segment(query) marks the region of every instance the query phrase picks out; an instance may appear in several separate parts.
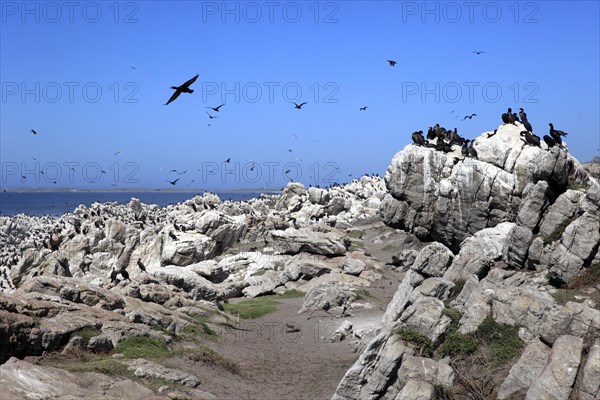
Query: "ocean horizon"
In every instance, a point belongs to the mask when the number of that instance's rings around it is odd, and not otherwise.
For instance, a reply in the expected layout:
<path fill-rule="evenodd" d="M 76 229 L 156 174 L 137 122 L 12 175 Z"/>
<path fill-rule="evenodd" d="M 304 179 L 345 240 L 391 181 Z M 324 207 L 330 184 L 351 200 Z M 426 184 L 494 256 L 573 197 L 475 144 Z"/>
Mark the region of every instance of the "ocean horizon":
<path fill-rule="evenodd" d="M 46 215 L 57 217 L 66 213 L 72 212 L 81 204 L 87 207 L 96 202 L 116 202 L 120 204 L 126 204 L 133 198 L 137 198 L 144 204 L 155 204 L 162 207 L 182 202 L 207 192 L 217 194 L 221 200 L 243 201 L 258 197 L 262 194 L 276 194 L 280 191 L 266 190 L 249 190 L 243 189 L 227 191 L 211 190 L 200 191 L 194 190 L 134 190 L 130 191 L 120 190 L 110 190 L 62 189 L 47 190 L 41 189 L 16 189 L 12 190 L 0 191 L 0 216 L 11 216 L 19 214 L 24 214 L 36 216 L 42 216 Z"/>

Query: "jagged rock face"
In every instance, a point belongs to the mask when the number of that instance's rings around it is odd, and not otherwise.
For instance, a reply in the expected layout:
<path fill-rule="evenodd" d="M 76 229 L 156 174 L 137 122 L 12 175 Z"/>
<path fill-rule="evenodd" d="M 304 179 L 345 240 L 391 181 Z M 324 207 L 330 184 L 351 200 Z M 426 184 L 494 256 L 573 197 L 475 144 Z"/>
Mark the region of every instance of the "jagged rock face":
<path fill-rule="evenodd" d="M 525 145 L 519 134 L 519 127 L 505 125 L 498 127 L 497 134 L 489 138 L 484 134 L 474 141 L 479 159 L 462 159 L 456 151 L 446 154 L 430 148 L 409 145 L 394 156 L 385 176 L 386 185 L 390 195 L 382 202 L 381 214 L 388 225 L 411 231 L 421 238 L 436 240 L 456 251 L 464 239 L 484 228 L 518 220 L 520 224 L 534 230 L 539 224 L 540 213 L 548 204 L 551 196 L 564 192 L 571 176 L 587 182 L 587 176 L 582 166 L 565 151 L 556 147 L 549 150 Z"/>

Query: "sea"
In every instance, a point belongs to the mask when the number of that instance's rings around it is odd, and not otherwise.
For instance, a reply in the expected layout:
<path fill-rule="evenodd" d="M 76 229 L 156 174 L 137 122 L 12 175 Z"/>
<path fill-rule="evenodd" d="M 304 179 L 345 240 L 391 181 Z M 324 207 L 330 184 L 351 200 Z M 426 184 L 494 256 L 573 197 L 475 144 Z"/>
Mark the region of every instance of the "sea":
<path fill-rule="evenodd" d="M 145 191 L 141 192 L 115 191 L 98 192 L 76 191 L 38 191 L 19 192 L 15 191 L 0 192 L 0 216 L 9 216 L 22 213 L 37 216 L 47 215 L 57 217 L 72 211 L 81 204 L 88 207 L 95 202 L 115 202 L 126 205 L 132 198 L 137 198 L 143 203 L 164 206 L 170 205 L 185 201 L 203 193 L 197 192 Z M 258 197 L 264 192 L 238 191 L 233 192 L 213 191 L 222 200 L 243 201 Z"/>

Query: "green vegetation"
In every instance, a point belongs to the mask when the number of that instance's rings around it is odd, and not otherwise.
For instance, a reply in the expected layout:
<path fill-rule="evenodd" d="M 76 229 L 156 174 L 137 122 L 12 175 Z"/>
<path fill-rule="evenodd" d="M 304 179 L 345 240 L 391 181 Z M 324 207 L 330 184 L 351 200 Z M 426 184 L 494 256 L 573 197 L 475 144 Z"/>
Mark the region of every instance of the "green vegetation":
<path fill-rule="evenodd" d="M 361 288 L 354 291 L 354 292 L 357 296 L 357 300 L 360 300 L 372 297 L 371 293 L 368 290 L 364 289 Z"/>
<path fill-rule="evenodd" d="M 525 344 L 518 336 L 519 327 L 496 322 L 492 317 L 488 316 L 479 326 L 475 333 L 475 337 L 479 343 L 487 346 L 490 353 L 492 365 L 495 367 L 505 365 L 520 355 Z"/>
<path fill-rule="evenodd" d="M 127 358 L 132 358 L 157 359 L 164 358 L 170 355 L 170 352 L 166 344 L 161 340 L 144 336 L 130 336 L 119 342 L 115 349 L 115 353 L 122 353 Z"/>
<path fill-rule="evenodd" d="M 224 309 L 229 313 L 240 316 L 243 319 L 255 319 L 276 311 L 278 303 L 277 300 L 280 299 L 303 297 L 306 293 L 293 289 L 291 289 L 280 295 L 270 295 L 253 298 L 234 303 L 223 304 Z"/>
<path fill-rule="evenodd" d="M 70 338 L 77 337 L 77 336 L 82 337 L 85 343 L 88 343 L 91 338 L 98 336 L 102 334 L 102 332 L 100 329 L 91 327 L 85 327 L 71 333 Z"/>
<path fill-rule="evenodd" d="M 424 357 L 431 357 L 433 353 L 432 348 L 432 344 L 431 340 L 427 337 L 419 333 L 407 328 L 400 328 L 395 331 L 404 341 L 412 344 L 417 356 Z"/>
<path fill-rule="evenodd" d="M 453 357 L 458 356 L 464 356 L 472 354 L 476 351 L 477 347 L 477 341 L 471 337 L 467 335 L 463 335 L 457 332 L 453 332 L 447 335 L 445 340 L 442 344 L 439 349 L 440 353 L 443 357 L 449 356 Z"/>
<path fill-rule="evenodd" d="M 240 372 L 240 368 L 236 363 L 221 356 L 216 352 L 210 348 L 206 346 L 200 346 L 188 353 L 188 358 L 193 361 L 207 363 L 213 365 L 218 366 L 230 372 L 237 374 Z"/>
<path fill-rule="evenodd" d="M 347 236 L 350 238 L 355 239 L 362 239 L 363 233 L 363 232 L 364 231 L 355 229 L 347 232 Z"/>
<path fill-rule="evenodd" d="M 559 289 L 551 295 L 557 302 L 561 304 L 565 304 L 568 302 L 583 302 L 585 298 L 579 298 L 575 297 L 579 294 L 578 290 L 568 289 Z"/>
<path fill-rule="evenodd" d="M 584 183 L 576 182 L 569 182 L 567 186 L 568 189 L 573 190 L 583 190 L 583 191 L 587 190 L 588 186 Z"/>
<path fill-rule="evenodd" d="M 112 358 L 106 358 L 94 357 L 92 358 L 80 363 L 63 365 L 63 368 L 72 372 L 95 372 L 113 376 L 117 375 L 120 376 L 130 376 L 134 374 L 127 370 L 127 365 Z"/>
<path fill-rule="evenodd" d="M 556 228 L 552 233 L 548 235 L 543 237 L 543 240 L 544 246 L 555 241 L 556 241 L 560 240 L 566 228 L 572 221 L 571 219 L 564 221 L 563 223 L 556 227 Z"/>
<path fill-rule="evenodd" d="M 183 333 L 190 334 L 196 336 L 200 336 L 208 340 L 214 341 L 218 340 L 220 336 L 218 332 L 213 329 L 208 325 L 209 319 L 208 317 L 197 315 L 190 315 L 188 314 L 195 324 L 191 324 L 184 327 Z"/>
<path fill-rule="evenodd" d="M 382 249 L 381 247 L 381 251 L 389 251 L 394 249 L 398 247 L 397 245 L 392 244 L 389 244 L 385 245 Z"/>

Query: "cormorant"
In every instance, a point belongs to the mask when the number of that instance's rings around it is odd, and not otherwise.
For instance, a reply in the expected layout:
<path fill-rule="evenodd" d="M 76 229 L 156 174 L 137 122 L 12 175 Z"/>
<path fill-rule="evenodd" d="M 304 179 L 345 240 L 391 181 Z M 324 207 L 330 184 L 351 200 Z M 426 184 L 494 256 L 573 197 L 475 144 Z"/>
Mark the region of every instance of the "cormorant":
<path fill-rule="evenodd" d="M 300 104 L 298 104 L 294 102 L 293 104 L 294 104 L 296 109 L 301 109 L 303 105 L 307 104 L 307 102 L 304 102 Z"/>
<path fill-rule="evenodd" d="M 359 107 L 361 108 L 358 110 L 363 111 L 367 110 L 368 107 L 366 106 L 364 107 Z"/>
<path fill-rule="evenodd" d="M 469 145 L 470 139 L 465 139 L 465 141 L 461 149 L 461 153 L 463 157 L 468 157 L 469 153 Z"/>
<path fill-rule="evenodd" d="M 525 121 L 527 120 L 527 116 L 526 113 L 525 113 L 523 108 L 520 108 L 519 111 L 519 116 L 521 120 L 521 121 Z"/>
<path fill-rule="evenodd" d="M 125 280 L 129 280 L 131 281 L 130 277 L 129 279 L 129 274 L 124 267 L 123 269 L 121 269 L 120 273 L 124 279 Z"/>
<path fill-rule="evenodd" d="M 199 75 L 198 74 L 178 87 L 174 86 L 170 88 L 175 90 L 175 91 L 165 105 L 164 103 L 165 107 L 167 105 L 176 99 L 180 94 L 184 92 L 187 93 L 193 93 L 193 90 L 188 88 L 190 85 L 194 83 L 197 79 Z"/>
<path fill-rule="evenodd" d="M 398 63 L 394 60 L 387 60 L 387 61 L 389 64 L 389 66 L 393 67 Z"/>
<path fill-rule="evenodd" d="M 469 151 L 469 156 L 473 158 L 478 159 L 478 157 L 476 149 L 474 149 L 473 145 L 474 141 L 472 141 L 470 142 Z"/>
<path fill-rule="evenodd" d="M 522 119 L 522 123 L 526 130 L 530 132 L 533 132 L 531 124 L 526 120 L 528 119 L 524 119 L 523 121 Z"/>
<path fill-rule="evenodd" d="M 422 131 L 415 131 L 417 132 L 413 132 L 412 137 L 413 142 L 417 145 L 420 146 L 424 146 L 425 144 L 425 140 L 422 134 Z"/>
<path fill-rule="evenodd" d="M 436 133 L 431 126 L 430 128 L 429 126 L 427 134 L 427 138 L 428 140 L 432 140 L 436 138 Z"/>
<path fill-rule="evenodd" d="M 476 53 L 474 54 L 479 55 L 486 52 L 484 51 L 474 51 L 471 53 Z"/>
<path fill-rule="evenodd" d="M 528 131 L 522 131 L 521 130 L 520 135 L 525 137 L 525 142 L 530 145 L 540 147 L 540 142 L 539 138 Z"/>
<path fill-rule="evenodd" d="M 477 116 L 478 115 L 474 113 L 470 115 L 465 115 L 463 119 L 463 120 L 468 119 L 472 119 L 473 116 Z"/>
<path fill-rule="evenodd" d="M 179 240 L 178 239 L 176 235 L 171 231 L 169 231 L 169 237 L 175 241 Z"/>
<path fill-rule="evenodd" d="M 221 107 L 225 105 L 225 103 L 222 104 L 216 107 L 208 107 L 208 106 L 205 108 L 209 108 L 216 112 L 219 112 L 219 110 Z"/>
<path fill-rule="evenodd" d="M 173 181 L 165 180 L 168 182 L 172 185 L 176 185 L 177 181 L 181 178 L 178 178 Z"/>
<path fill-rule="evenodd" d="M 510 116 L 512 112 L 511 108 L 508 108 L 508 112 L 507 113 L 503 113 L 501 117 L 504 124 L 508 124 L 510 123 L 510 119 L 509 114 Z"/>
<path fill-rule="evenodd" d="M 117 281 L 118 272 L 116 270 L 113 265 L 112 270 L 110 276 L 111 282 L 113 282 Z"/>
<path fill-rule="evenodd" d="M 547 145 L 549 149 L 553 147 L 557 144 L 555 140 L 550 136 L 549 135 L 545 135 L 544 134 L 543 139 Z"/>
<path fill-rule="evenodd" d="M 487 135 L 488 138 L 490 138 L 496 134 L 497 133 L 497 129 L 495 129 L 493 133 Z"/>
<path fill-rule="evenodd" d="M 551 136 L 552 134 L 560 136 L 565 136 L 565 137 L 569 134 L 565 132 L 560 130 L 555 130 L 553 124 L 554 123 L 549 123 L 550 128 L 550 132 Z"/>

